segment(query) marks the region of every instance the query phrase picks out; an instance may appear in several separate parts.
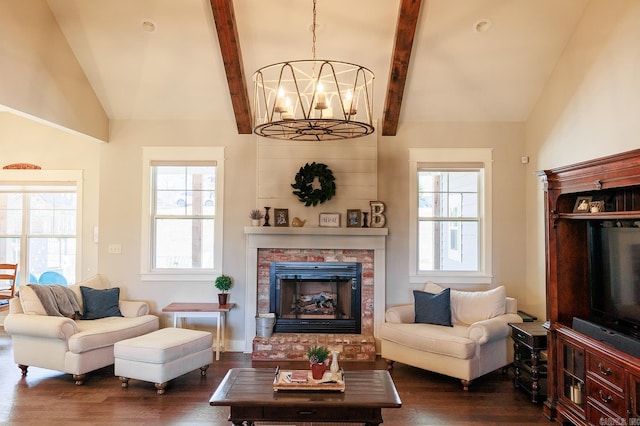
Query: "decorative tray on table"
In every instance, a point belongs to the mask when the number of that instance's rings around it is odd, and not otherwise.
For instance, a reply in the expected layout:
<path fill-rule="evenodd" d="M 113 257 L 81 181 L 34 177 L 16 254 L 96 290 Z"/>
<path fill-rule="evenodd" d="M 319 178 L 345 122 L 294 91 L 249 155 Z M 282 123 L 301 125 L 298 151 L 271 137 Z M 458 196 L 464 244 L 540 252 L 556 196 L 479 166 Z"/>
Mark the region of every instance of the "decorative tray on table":
<path fill-rule="evenodd" d="M 312 374 L 310 370 L 280 370 L 278 366 L 275 372 L 275 376 L 273 384 L 274 391 L 279 391 L 284 390 L 289 391 L 293 390 L 304 391 L 334 391 L 345 392 L 344 372 L 342 370 L 337 373 L 339 380 L 333 380 L 333 372 L 327 371 L 325 372 L 322 379 L 317 380 L 312 378 Z"/>

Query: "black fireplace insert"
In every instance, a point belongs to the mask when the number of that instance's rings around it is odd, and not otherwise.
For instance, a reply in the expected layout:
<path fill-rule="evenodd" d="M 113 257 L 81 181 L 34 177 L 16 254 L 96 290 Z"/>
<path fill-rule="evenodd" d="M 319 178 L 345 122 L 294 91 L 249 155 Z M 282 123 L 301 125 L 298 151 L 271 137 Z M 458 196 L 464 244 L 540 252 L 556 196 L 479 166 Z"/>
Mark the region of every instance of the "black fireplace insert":
<path fill-rule="evenodd" d="M 361 334 L 361 264 L 354 262 L 272 262 L 270 269 L 270 312 L 276 314 L 274 333 L 316 333 Z"/>

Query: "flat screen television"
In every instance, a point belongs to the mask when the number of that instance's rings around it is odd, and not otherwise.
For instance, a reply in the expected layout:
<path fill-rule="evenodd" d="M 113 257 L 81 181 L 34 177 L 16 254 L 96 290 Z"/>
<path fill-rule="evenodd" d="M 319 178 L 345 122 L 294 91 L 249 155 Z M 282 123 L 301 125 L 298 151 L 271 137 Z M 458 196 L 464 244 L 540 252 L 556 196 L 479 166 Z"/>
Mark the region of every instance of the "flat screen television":
<path fill-rule="evenodd" d="M 640 222 L 634 221 L 590 221 L 588 228 L 590 307 L 591 316 L 590 320 L 616 331 L 640 339 L 640 226 Z"/>

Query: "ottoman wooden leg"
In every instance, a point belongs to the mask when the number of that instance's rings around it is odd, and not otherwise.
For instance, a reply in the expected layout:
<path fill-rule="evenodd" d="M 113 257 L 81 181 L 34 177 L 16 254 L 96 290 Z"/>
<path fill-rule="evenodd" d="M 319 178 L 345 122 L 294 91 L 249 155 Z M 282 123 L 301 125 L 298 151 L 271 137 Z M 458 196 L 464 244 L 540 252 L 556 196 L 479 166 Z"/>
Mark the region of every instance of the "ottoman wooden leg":
<path fill-rule="evenodd" d="M 128 386 L 129 378 L 120 376 L 119 379 L 120 379 L 122 388 L 127 388 Z"/>
<path fill-rule="evenodd" d="M 26 376 L 27 374 L 28 368 L 29 366 L 21 364 L 18 364 L 18 366 L 21 370 L 22 372 L 22 376 Z"/>
<path fill-rule="evenodd" d="M 201 376 L 206 376 L 206 371 L 209 367 L 209 364 L 208 364 L 205 366 L 200 367 L 201 372 Z"/>
<path fill-rule="evenodd" d="M 168 382 L 163 382 L 165 383 L 155 383 L 155 386 L 157 390 L 157 394 L 159 394 L 160 395 L 165 393 L 165 391 Z"/>
<path fill-rule="evenodd" d="M 74 373 L 73 377 L 75 381 L 75 384 L 79 386 L 80 385 L 82 385 L 84 380 L 86 376 L 87 375 L 83 374 L 75 375 Z"/>

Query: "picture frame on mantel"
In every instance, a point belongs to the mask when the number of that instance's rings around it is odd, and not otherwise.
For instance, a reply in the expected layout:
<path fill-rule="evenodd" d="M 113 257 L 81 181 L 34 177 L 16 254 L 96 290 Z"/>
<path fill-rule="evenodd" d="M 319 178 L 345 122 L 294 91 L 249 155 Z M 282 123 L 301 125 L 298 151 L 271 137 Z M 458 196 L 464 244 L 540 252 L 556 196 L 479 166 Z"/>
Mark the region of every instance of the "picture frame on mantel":
<path fill-rule="evenodd" d="M 289 214 L 288 209 L 283 209 L 275 208 L 274 211 L 274 226 L 279 227 L 288 227 L 289 225 Z"/>
<path fill-rule="evenodd" d="M 319 227 L 340 227 L 340 213 L 319 213 Z"/>
<path fill-rule="evenodd" d="M 361 216 L 362 218 L 362 213 L 360 209 L 348 209 L 347 212 L 346 226 L 349 227 L 360 227 L 362 223 Z"/>

